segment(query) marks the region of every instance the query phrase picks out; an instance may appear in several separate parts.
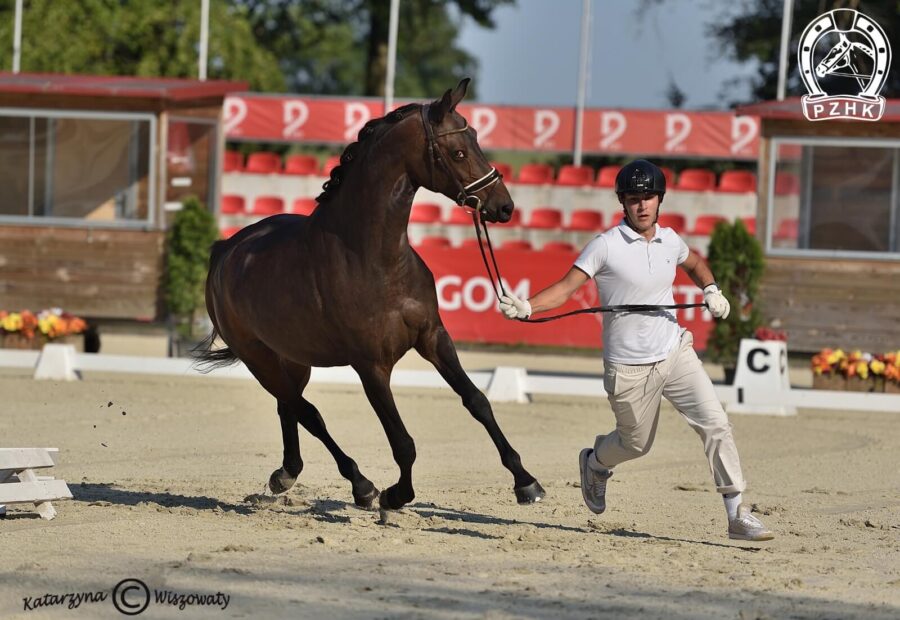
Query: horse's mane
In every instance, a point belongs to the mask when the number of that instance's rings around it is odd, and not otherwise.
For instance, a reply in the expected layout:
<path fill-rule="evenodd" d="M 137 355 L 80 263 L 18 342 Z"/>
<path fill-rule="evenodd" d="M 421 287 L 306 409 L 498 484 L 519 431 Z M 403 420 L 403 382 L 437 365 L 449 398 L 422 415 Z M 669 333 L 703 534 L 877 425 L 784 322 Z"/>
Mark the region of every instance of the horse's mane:
<path fill-rule="evenodd" d="M 382 117 L 371 120 L 365 124 L 358 134 L 357 140 L 346 147 L 340 158 L 340 164 L 331 170 L 329 180 L 323 184 L 323 191 L 316 199 L 319 204 L 324 203 L 331 199 L 339 189 L 346 169 L 351 163 L 356 160 L 360 149 L 360 144 L 375 133 L 377 129 L 390 124 L 395 124 L 404 118 L 409 111 L 420 108 L 420 104 L 412 103 L 403 106 Z"/>

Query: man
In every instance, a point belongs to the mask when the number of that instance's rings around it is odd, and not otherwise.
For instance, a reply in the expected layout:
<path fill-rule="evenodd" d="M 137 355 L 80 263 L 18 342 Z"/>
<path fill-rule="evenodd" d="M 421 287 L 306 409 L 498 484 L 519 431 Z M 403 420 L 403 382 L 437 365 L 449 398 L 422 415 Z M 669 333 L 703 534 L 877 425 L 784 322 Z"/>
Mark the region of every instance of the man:
<path fill-rule="evenodd" d="M 579 456 L 583 498 L 590 511 L 604 513 L 607 481 L 619 463 L 647 454 L 654 440 L 663 395 L 668 399 L 700 436 L 718 492 L 723 495 L 728 519 L 729 538 L 756 541 L 773 539 L 773 535 L 741 500 L 745 485 L 730 423 L 692 346 L 693 334 L 678 325 L 674 311 L 606 313 L 603 318 L 604 385 L 616 420 L 616 430 L 597 437 L 593 449 L 585 448 Z M 727 318 L 730 308 L 705 262 L 691 251 L 673 230 L 657 226 L 658 211 L 666 190 L 664 173 L 656 166 L 645 160 L 636 160 L 621 168 L 614 186 L 625 215 L 620 225 L 592 239 L 583 250 L 574 265 L 562 279 L 525 301 L 509 293 L 501 298 L 500 309 L 508 319 L 522 319 L 560 306 L 589 279 L 594 278 L 602 305 L 643 304 L 674 305 L 672 288 L 678 264 L 702 290 L 708 309 L 715 318 Z"/>

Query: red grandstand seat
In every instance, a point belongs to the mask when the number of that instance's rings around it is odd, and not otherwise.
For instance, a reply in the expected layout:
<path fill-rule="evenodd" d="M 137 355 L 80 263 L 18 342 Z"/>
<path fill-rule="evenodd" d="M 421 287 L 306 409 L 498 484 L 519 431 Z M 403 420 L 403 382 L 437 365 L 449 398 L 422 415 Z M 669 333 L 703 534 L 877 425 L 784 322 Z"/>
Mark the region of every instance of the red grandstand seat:
<path fill-rule="evenodd" d="M 689 168 L 681 171 L 675 189 L 687 191 L 703 191 L 714 190 L 716 183 L 715 175 L 711 170 L 694 168 Z"/>
<path fill-rule="evenodd" d="M 798 239 L 799 233 L 799 223 L 797 219 L 783 219 L 780 223 L 774 235 L 774 239 L 787 240 L 794 240 Z"/>
<path fill-rule="evenodd" d="M 752 217 L 745 217 L 739 218 L 744 224 L 746 228 L 751 235 L 756 235 L 756 218 L 751 216 Z"/>
<path fill-rule="evenodd" d="M 417 247 L 446 248 L 452 247 L 449 239 L 439 236 L 427 236 L 422 238 Z"/>
<path fill-rule="evenodd" d="M 298 175 L 313 175 L 318 173 L 318 159 L 314 156 L 299 154 L 288 155 L 285 164 L 284 173 Z"/>
<path fill-rule="evenodd" d="M 570 221 L 565 228 L 570 231 L 584 231 L 591 232 L 601 230 L 603 222 L 602 214 L 596 211 L 580 209 L 572 211 Z"/>
<path fill-rule="evenodd" d="M 238 226 L 232 226 L 230 227 L 226 227 L 221 230 L 221 239 L 228 239 L 241 230 L 242 227 Z"/>
<path fill-rule="evenodd" d="M 717 190 L 721 192 L 741 193 L 756 192 L 757 179 L 753 172 L 740 170 L 732 170 L 723 172 L 719 180 Z"/>
<path fill-rule="evenodd" d="M 555 229 L 561 227 L 562 219 L 561 211 L 554 208 L 546 207 L 532 210 L 527 224 L 527 228 L 538 229 Z"/>
<path fill-rule="evenodd" d="M 553 183 L 553 168 L 547 164 L 533 163 L 523 165 L 519 171 L 517 182 L 521 184 L 532 184 L 532 185 Z"/>
<path fill-rule="evenodd" d="M 594 173 L 592 168 L 587 166 L 563 165 L 560 169 L 556 181 L 557 185 L 570 186 L 587 186 L 591 185 Z"/>
<path fill-rule="evenodd" d="M 450 211 L 449 216 L 442 223 L 452 225 L 473 225 L 473 217 L 463 208 L 454 206 Z"/>
<path fill-rule="evenodd" d="M 220 213 L 224 215 L 229 215 L 236 214 L 241 215 L 245 213 L 246 204 L 244 197 L 237 195 L 223 195 L 221 199 L 220 208 Z"/>
<path fill-rule="evenodd" d="M 244 161 L 242 153 L 237 151 L 227 150 L 224 153 L 223 172 L 242 172 L 244 169 Z"/>
<path fill-rule="evenodd" d="M 674 171 L 670 168 L 663 166 L 660 168 L 666 180 L 666 187 L 670 189 L 674 187 L 675 183 L 675 175 Z"/>
<path fill-rule="evenodd" d="M 266 174 L 281 173 L 281 157 L 276 153 L 262 151 L 250 154 L 247 159 L 245 171 L 249 173 Z"/>
<path fill-rule="evenodd" d="M 432 224 L 440 222 L 441 218 L 441 209 L 438 205 L 430 203 L 417 203 L 412 206 L 409 222 L 411 223 Z"/>
<path fill-rule="evenodd" d="M 728 220 L 722 216 L 714 215 L 701 215 L 696 218 L 693 229 L 691 232 L 692 235 L 703 236 L 711 236 L 716 226 L 719 222 L 727 222 Z"/>
<path fill-rule="evenodd" d="M 505 181 L 510 182 L 513 180 L 513 173 L 511 165 L 501 162 L 490 162 L 490 165 L 493 167 L 504 177 Z"/>
<path fill-rule="evenodd" d="M 532 243 L 526 240 L 514 239 L 504 242 L 501 247 L 502 249 L 531 250 L 533 249 Z"/>
<path fill-rule="evenodd" d="M 462 240 L 459 247 L 465 249 L 474 249 L 479 250 L 479 240 L 474 237 L 470 237 Z"/>
<path fill-rule="evenodd" d="M 254 201 L 249 214 L 256 215 L 270 215 L 279 214 L 284 212 L 284 202 L 282 198 L 275 196 L 259 196 Z"/>
<path fill-rule="evenodd" d="M 800 192 L 800 184 L 798 176 L 792 173 L 782 172 L 783 173 L 776 173 L 774 190 L 776 195 L 798 195 Z"/>
<path fill-rule="evenodd" d="M 322 168 L 322 176 L 330 176 L 331 170 L 340 165 L 340 156 L 333 156 L 328 158 Z"/>
<path fill-rule="evenodd" d="M 575 246 L 568 242 L 562 241 L 549 241 L 542 246 L 541 251 L 548 252 L 577 252 Z"/>
<path fill-rule="evenodd" d="M 670 213 L 660 213 L 657 222 L 660 227 L 670 228 L 680 235 L 686 230 L 686 221 L 684 216 L 680 214 Z"/>
<path fill-rule="evenodd" d="M 599 169 L 596 177 L 595 186 L 600 187 L 607 187 L 611 188 L 615 186 L 615 180 L 618 173 L 622 166 L 611 165 L 609 166 L 604 166 Z"/>
<path fill-rule="evenodd" d="M 317 201 L 313 198 L 296 198 L 292 204 L 292 213 L 303 215 L 309 215 L 317 208 Z"/>

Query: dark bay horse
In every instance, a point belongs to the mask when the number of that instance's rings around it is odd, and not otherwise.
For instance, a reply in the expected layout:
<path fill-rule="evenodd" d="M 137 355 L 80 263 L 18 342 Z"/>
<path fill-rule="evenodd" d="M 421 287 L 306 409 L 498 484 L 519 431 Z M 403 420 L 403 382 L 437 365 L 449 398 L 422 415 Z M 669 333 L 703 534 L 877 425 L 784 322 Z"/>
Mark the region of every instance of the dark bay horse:
<path fill-rule="evenodd" d="M 413 500 L 412 468 L 416 455 L 415 446 L 399 415 L 389 384 L 393 366 L 411 347 L 433 364 L 475 419 L 483 424 L 498 450 L 502 464 L 513 474 L 516 499 L 522 504 L 540 501 L 545 491 L 528 472 L 498 426 L 487 398 L 468 378 L 440 318 L 434 279 L 429 269 L 408 243 L 407 225 L 416 189 L 423 186 L 478 210 L 485 221 L 508 222 L 515 206 L 499 174 L 489 165 L 476 140 L 475 132 L 454 109 L 466 93 L 468 78 L 438 101 L 426 105 L 410 104 L 369 123 L 360 131 L 358 141 L 347 147 L 318 199 L 319 205 L 311 216 L 277 215 L 248 226 L 228 240 L 216 242 L 212 250 L 205 298 L 214 329 L 197 356 L 208 368 L 243 361 L 262 386 L 276 398 L 283 436 L 283 465 L 270 476 L 269 487 L 275 494 L 291 488 L 302 469 L 297 423 L 323 442 L 335 459 L 340 473 L 351 482 L 354 501 L 359 507 L 372 507 L 380 492 L 332 439 L 317 408 L 302 396 L 313 367 L 350 365 L 359 375 L 366 395 L 383 427 L 401 474 L 397 483 L 380 494 L 379 505 L 385 509 L 398 509 Z M 228 348 L 210 349 L 219 335 Z"/>

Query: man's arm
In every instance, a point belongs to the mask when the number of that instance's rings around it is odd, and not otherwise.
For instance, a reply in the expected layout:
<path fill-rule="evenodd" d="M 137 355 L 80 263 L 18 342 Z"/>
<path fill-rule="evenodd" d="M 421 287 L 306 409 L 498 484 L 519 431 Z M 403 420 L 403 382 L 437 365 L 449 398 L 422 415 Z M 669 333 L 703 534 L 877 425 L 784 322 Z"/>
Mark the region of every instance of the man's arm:
<path fill-rule="evenodd" d="M 714 317 L 725 319 L 730 313 L 730 304 L 720 290 L 711 271 L 704 260 L 695 253 L 689 250 L 689 254 L 686 260 L 680 265 L 696 285 L 703 290 L 705 304 Z"/>
<path fill-rule="evenodd" d="M 539 292 L 528 300 L 520 300 L 513 293 L 508 291 L 500 300 L 500 310 L 507 319 L 526 319 L 534 313 L 554 309 L 565 303 L 589 278 L 588 274 L 573 266 L 564 277 L 552 285 Z"/>
<path fill-rule="evenodd" d="M 680 266 L 697 286 L 702 289 L 714 283 L 715 279 L 711 271 L 704 260 L 694 252 L 689 250 L 689 254 L 687 258 Z"/>
<path fill-rule="evenodd" d="M 585 283 L 589 280 L 588 275 L 576 267 L 572 267 L 564 277 L 555 283 L 541 291 L 529 299 L 533 313 L 541 312 L 554 309 L 562 305 Z"/>

